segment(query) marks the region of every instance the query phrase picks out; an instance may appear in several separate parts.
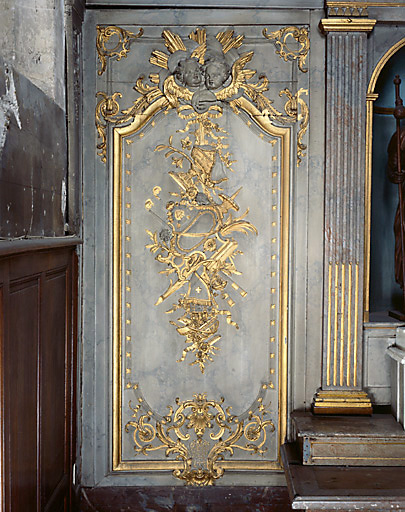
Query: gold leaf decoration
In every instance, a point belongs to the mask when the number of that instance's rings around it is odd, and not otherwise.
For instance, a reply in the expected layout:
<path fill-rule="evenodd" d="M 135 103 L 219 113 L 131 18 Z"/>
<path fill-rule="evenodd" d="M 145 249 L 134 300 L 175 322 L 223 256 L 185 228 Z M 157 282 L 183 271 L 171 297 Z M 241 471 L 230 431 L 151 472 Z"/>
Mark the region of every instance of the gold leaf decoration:
<path fill-rule="evenodd" d="M 109 96 L 103 92 L 97 92 L 96 97 L 101 97 L 96 106 L 95 122 L 99 138 L 101 138 L 101 143 L 97 144 L 98 154 L 103 162 L 106 162 L 106 154 L 107 150 L 106 137 L 106 133 L 107 125 L 102 120 L 110 122 L 115 122 L 115 118 L 119 113 L 119 105 L 115 98 L 123 96 L 118 91 L 111 96 Z"/>
<path fill-rule="evenodd" d="M 155 413 L 142 396 L 138 384 L 134 384 L 136 403 L 128 402 L 134 418 L 126 423 L 125 428 L 126 433 L 132 433 L 135 455 L 139 454 L 148 455 L 152 452 L 163 450 L 167 457 L 175 457 L 176 461 L 181 461 L 182 467 L 173 471 L 175 477 L 192 486 L 210 486 L 225 473 L 221 463 L 227 455 L 232 457 L 236 449 L 254 454 L 263 455 L 267 450 L 266 443 L 268 434 L 275 431 L 275 426 L 263 403 L 265 391 L 271 386 L 263 383 L 260 392 L 253 404 L 247 411 L 238 416 L 231 415 L 231 407 L 224 407 L 224 398 L 217 400 L 208 400 L 205 393 L 194 394 L 192 399 L 182 401 L 176 397 L 176 408 L 168 405 L 168 414 L 164 416 Z"/>
<path fill-rule="evenodd" d="M 301 96 L 303 94 L 308 95 L 308 90 L 300 88 L 294 96 L 288 88 L 279 92 L 280 97 L 285 94 L 288 99 L 284 108 L 287 115 L 297 121 L 300 121 L 300 126 L 297 137 L 297 168 L 305 155 L 305 150 L 307 149 L 307 145 L 303 144 L 302 141 L 304 135 L 308 127 L 309 117 L 309 110 L 308 106 Z M 300 107 L 300 111 L 298 114 L 298 105 Z"/>
<path fill-rule="evenodd" d="M 227 148 L 227 132 L 214 121 L 222 115 L 222 110 L 215 107 L 200 115 L 193 110 L 183 108 L 178 114 L 187 121 L 185 128 L 179 133 L 188 133 L 195 139 L 194 144 L 189 136 L 180 139 L 181 149 L 175 146 L 171 135 L 167 144 L 156 145 L 155 152 L 164 151 L 166 159 L 170 157 L 176 169 L 168 172 L 179 190 L 170 193 L 175 199 L 166 204 L 166 227 L 159 232 L 159 240 L 147 230 L 153 243 L 145 246 L 155 255 L 155 260 L 167 267 L 162 274 L 174 276 L 165 291 L 158 299 L 155 305 L 159 305 L 172 295 L 180 293 L 180 297 L 167 312 L 183 311 L 177 321 L 169 321 L 180 335 L 185 337 L 186 346 L 178 362 L 182 362 L 190 352 L 196 358 L 189 364 L 198 366 L 203 374 L 206 364 L 213 361 L 213 357 L 219 349 L 216 344 L 222 336 L 218 332 L 221 316 L 225 318 L 227 323 L 238 329 L 238 324 L 233 320 L 230 308 L 236 305 L 230 294 L 235 289 L 244 298 L 247 293 L 234 282 L 234 277 L 240 274 L 235 265 L 235 258 L 241 254 L 234 234 L 258 234 L 256 227 L 245 219 L 250 209 L 238 216 L 233 216 L 239 209 L 236 199 L 242 188 L 230 196 L 224 194 L 221 184 L 229 179 L 225 176 L 219 179 L 213 179 L 214 168 L 217 162 L 230 171 L 235 162 Z M 206 230 L 207 221 L 211 227 Z"/>
<path fill-rule="evenodd" d="M 308 30 L 304 27 L 289 26 L 273 32 L 268 32 L 266 28 L 263 29 L 263 35 L 272 42 L 276 48 L 276 52 L 285 62 L 293 60 L 297 60 L 299 69 L 305 73 L 309 70 L 304 67 L 310 47 L 310 43 L 308 35 Z M 292 38 L 300 45 L 298 50 L 291 49 L 288 45 L 288 38 Z"/>
<path fill-rule="evenodd" d="M 97 25 L 97 33 L 96 46 L 101 67 L 98 73 L 100 76 L 105 72 L 107 63 L 107 58 L 115 58 L 118 62 L 121 58 L 126 57 L 129 51 L 131 42 L 143 35 L 143 31 L 142 27 L 137 34 L 116 26 L 106 26 Z M 112 43 L 112 47 L 108 47 L 108 43 L 115 35 L 118 39 L 117 43 Z"/>
<path fill-rule="evenodd" d="M 168 30 L 164 30 L 162 33 L 162 37 L 163 37 L 165 41 L 165 45 L 169 51 L 169 52 L 173 54 L 177 51 L 186 51 L 186 48 L 181 38 L 178 34 L 175 34 Z"/>

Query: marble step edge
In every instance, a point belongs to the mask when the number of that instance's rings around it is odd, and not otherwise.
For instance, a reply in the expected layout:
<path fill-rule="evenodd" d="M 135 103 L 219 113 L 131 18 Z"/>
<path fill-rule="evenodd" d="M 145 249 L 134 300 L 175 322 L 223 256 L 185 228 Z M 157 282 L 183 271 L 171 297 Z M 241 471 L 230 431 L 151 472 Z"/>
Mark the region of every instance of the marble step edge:
<path fill-rule="evenodd" d="M 309 413 L 298 411 L 294 411 L 291 415 L 297 438 L 327 439 L 332 438 L 336 440 L 357 439 L 374 440 L 372 441 L 389 439 L 396 442 L 401 442 L 405 443 L 405 431 L 391 414 L 377 414 L 367 417 L 324 416 L 315 416 Z"/>
<path fill-rule="evenodd" d="M 309 437 L 303 437 L 299 439 L 298 445 L 300 448 L 301 460 L 304 465 L 312 465 L 335 466 L 345 465 L 352 466 L 405 466 L 405 438 L 401 439 L 386 438 L 382 439 L 367 439 L 363 438 L 337 439 L 332 437 L 326 438 L 316 439 Z"/>
<path fill-rule="evenodd" d="M 393 489 L 387 493 L 385 489 L 379 490 L 373 490 L 356 495 L 349 492 L 343 493 L 340 488 L 332 496 L 325 485 L 319 485 L 317 476 L 311 471 L 330 471 L 330 468 L 315 466 L 304 466 L 298 460 L 296 443 L 287 443 L 281 446 L 281 456 L 286 477 L 291 504 L 293 510 L 320 510 L 362 511 L 405 510 L 405 490 L 401 480 L 400 489 Z M 340 466 L 333 469 L 343 470 L 351 477 L 352 481 L 356 480 L 355 476 L 360 471 L 367 471 L 367 468 L 351 467 L 344 467 Z M 391 473 L 400 468 L 368 468 L 383 474 Z"/>

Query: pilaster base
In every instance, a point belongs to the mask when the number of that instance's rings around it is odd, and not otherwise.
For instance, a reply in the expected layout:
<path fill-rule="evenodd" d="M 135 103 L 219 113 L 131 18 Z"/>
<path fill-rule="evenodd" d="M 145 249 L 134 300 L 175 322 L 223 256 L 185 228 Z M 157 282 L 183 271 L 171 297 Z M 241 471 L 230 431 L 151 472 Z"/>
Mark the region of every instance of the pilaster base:
<path fill-rule="evenodd" d="M 314 397 L 314 401 L 312 405 L 312 410 L 314 414 L 336 414 L 359 415 L 372 415 L 372 405 L 367 393 L 363 391 L 347 390 L 319 390 Z"/>

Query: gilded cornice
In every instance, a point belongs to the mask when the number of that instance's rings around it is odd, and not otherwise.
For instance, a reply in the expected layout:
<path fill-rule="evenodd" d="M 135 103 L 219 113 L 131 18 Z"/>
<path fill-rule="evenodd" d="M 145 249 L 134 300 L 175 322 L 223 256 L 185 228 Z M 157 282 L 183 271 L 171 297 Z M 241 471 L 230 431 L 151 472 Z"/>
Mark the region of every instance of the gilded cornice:
<path fill-rule="evenodd" d="M 319 26 L 323 33 L 334 32 L 371 32 L 375 25 L 377 20 L 373 19 L 363 18 L 330 18 L 326 19 L 321 19 Z"/>
<path fill-rule="evenodd" d="M 362 9 L 370 7 L 401 7 L 405 5 L 404 0 L 390 1 L 356 1 L 334 0 L 326 0 L 326 8 L 357 8 Z"/>
<path fill-rule="evenodd" d="M 326 1 L 326 11 L 328 17 L 340 16 L 341 17 L 368 17 L 368 7 L 405 7 L 405 3 L 404 0 L 389 2 L 391 1 L 374 1 L 364 2 L 339 0 L 335 1 L 331 0 L 332 1 Z"/>

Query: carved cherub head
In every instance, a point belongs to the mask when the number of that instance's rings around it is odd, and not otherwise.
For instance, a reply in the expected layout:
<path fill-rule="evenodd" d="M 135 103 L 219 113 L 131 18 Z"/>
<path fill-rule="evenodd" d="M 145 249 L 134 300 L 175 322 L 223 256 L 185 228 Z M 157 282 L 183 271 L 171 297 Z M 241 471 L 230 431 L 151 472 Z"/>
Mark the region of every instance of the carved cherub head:
<path fill-rule="evenodd" d="M 187 58 L 179 61 L 174 71 L 174 76 L 177 82 L 187 87 L 198 87 L 202 84 L 204 79 L 203 74 L 203 70 L 197 60 L 193 58 Z"/>
<path fill-rule="evenodd" d="M 206 88 L 210 90 L 219 88 L 226 82 L 229 77 L 231 73 L 231 69 L 227 62 L 223 59 L 219 59 L 211 58 L 207 63 L 205 69 L 205 82 Z"/>

